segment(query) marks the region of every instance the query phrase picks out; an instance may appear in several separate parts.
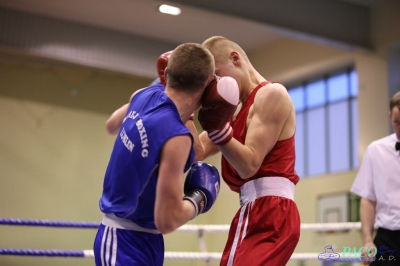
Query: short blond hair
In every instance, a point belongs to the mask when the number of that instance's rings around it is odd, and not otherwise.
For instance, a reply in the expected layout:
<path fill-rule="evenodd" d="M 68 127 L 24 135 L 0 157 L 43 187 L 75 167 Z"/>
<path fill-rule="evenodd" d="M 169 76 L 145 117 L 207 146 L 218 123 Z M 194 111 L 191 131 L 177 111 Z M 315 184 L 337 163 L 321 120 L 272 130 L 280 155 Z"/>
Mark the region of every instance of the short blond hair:
<path fill-rule="evenodd" d="M 215 72 L 215 64 L 214 59 L 210 51 L 200 44 L 196 43 L 184 43 L 175 48 L 168 61 L 167 68 L 167 84 L 173 88 L 179 90 L 194 91 L 202 89 L 206 86 L 209 79 Z"/>
<path fill-rule="evenodd" d="M 214 36 L 207 39 L 203 42 L 203 45 L 208 49 L 209 49 L 214 56 L 218 55 L 223 57 L 218 59 L 223 60 L 224 55 L 223 51 L 237 51 L 245 60 L 249 61 L 249 60 L 245 51 L 236 43 L 225 37 L 221 36 Z M 228 57 L 229 53 L 227 53 Z"/>

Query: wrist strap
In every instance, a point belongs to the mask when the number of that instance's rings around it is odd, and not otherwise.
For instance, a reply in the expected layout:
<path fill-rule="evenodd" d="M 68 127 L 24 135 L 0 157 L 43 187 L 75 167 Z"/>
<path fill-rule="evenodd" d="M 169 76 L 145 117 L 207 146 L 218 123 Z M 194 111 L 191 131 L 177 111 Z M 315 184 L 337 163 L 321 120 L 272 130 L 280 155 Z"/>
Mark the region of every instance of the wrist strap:
<path fill-rule="evenodd" d="M 208 132 L 208 137 L 209 135 L 210 140 L 212 140 L 214 144 L 219 145 L 224 145 L 232 139 L 233 135 L 233 130 L 229 123 L 226 123 L 226 124 L 222 129 Z"/>
<path fill-rule="evenodd" d="M 187 200 L 193 204 L 194 208 L 194 216 L 189 220 L 192 220 L 204 211 L 205 207 L 207 204 L 207 198 L 203 191 L 198 190 L 194 190 L 185 194 L 183 200 Z"/>

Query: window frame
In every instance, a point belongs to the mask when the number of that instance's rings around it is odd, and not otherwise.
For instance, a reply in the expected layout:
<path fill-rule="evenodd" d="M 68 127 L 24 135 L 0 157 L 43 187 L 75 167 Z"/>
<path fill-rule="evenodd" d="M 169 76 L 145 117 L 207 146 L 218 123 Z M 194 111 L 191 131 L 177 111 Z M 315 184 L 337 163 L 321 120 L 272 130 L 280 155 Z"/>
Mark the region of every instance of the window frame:
<path fill-rule="evenodd" d="M 358 126 L 353 124 L 358 120 L 358 110 L 353 110 L 354 102 L 357 106 L 358 94 L 358 75 L 355 66 L 350 66 L 344 68 L 338 69 L 310 78 L 306 78 L 299 82 L 292 83 L 287 86 L 289 94 L 291 89 L 297 89 L 301 88 L 303 92 L 302 106 L 304 107 L 299 111 L 296 110 L 296 116 L 301 113 L 303 115 L 302 134 L 302 141 L 303 151 L 295 154 L 298 156 L 303 156 L 303 172 L 300 178 L 307 178 L 335 173 L 350 171 L 358 168 L 358 162 L 355 162 L 355 154 L 357 151 L 354 145 L 358 138 L 358 134 L 354 135 L 354 130 Z M 330 133 L 331 135 L 329 117 L 330 113 L 329 106 L 340 102 L 347 102 L 347 119 L 348 127 L 347 131 L 348 141 L 348 169 L 339 171 L 332 170 L 331 162 Z M 307 113 L 311 110 L 323 107 L 325 120 L 324 118 L 325 142 L 324 141 L 325 154 L 325 171 L 320 174 L 310 175 L 309 162 L 309 157 L 308 124 L 309 123 Z M 344 74 L 347 76 L 347 97 L 340 99 L 331 101 L 329 98 L 329 88 L 328 84 L 329 78 L 330 78 Z M 309 107 L 307 100 L 307 85 L 320 80 L 323 80 L 325 97 L 324 103 L 320 105 Z M 353 74 L 355 74 L 356 80 L 357 82 L 353 84 Z M 352 87 L 356 84 L 356 88 Z M 353 117 L 353 113 L 356 117 Z"/>

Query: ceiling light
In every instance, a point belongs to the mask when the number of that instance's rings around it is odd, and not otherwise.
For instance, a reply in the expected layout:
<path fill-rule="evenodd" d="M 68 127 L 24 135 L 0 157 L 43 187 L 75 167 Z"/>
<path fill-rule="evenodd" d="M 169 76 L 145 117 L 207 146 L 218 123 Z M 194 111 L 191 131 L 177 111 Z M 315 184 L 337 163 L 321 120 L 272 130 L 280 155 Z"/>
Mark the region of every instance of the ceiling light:
<path fill-rule="evenodd" d="M 162 13 L 173 15 L 179 15 L 181 13 L 181 9 L 176 7 L 163 4 L 164 5 L 160 5 L 159 10 Z"/>

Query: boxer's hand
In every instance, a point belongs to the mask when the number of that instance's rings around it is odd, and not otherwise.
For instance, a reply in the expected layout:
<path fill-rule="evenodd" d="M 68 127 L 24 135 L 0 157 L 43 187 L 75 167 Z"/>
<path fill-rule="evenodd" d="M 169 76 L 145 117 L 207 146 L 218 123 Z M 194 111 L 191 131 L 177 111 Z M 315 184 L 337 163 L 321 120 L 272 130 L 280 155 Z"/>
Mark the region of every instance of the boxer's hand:
<path fill-rule="evenodd" d="M 165 70 L 167 68 L 168 60 L 173 51 L 171 51 L 161 54 L 157 60 L 156 65 L 157 72 L 161 83 L 165 86 L 166 85 L 166 81 Z"/>
<path fill-rule="evenodd" d="M 195 210 L 193 218 L 202 213 L 206 213 L 212 206 L 216 200 L 218 196 L 220 187 L 220 176 L 217 169 L 213 166 L 204 162 L 198 161 L 193 164 L 186 177 L 184 185 L 184 200 L 190 201 L 193 205 Z"/>
<path fill-rule="evenodd" d="M 232 138 L 233 132 L 231 127 L 228 122 L 231 119 L 235 112 L 239 101 L 239 88 L 235 79 L 225 76 L 227 77 L 216 77 L 207 87 L 202 97 L 202 107 L 199 111 L 198 119 L 202 127 L 208 134 L 211 140 L 218 145 L 224 145 Z"/>

